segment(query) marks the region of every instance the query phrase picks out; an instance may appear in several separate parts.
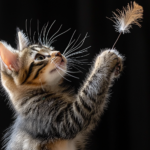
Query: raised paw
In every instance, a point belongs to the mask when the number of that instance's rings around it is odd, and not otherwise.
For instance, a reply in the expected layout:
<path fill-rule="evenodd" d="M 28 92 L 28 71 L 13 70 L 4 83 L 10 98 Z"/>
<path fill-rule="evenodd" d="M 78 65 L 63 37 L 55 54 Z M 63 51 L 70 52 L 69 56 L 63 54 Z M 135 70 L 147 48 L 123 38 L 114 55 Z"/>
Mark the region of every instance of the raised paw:
<path fill-rule="evenodd" d="M 104 72 L 109 72 L 113 73 L 113 75 L 117 77 L 119 75 L 120 75 L 121 72 L 123 68 L 123 56 L 121 56 L 117 50 L 108 49 L 110 50 L 106 50 L 100 53 L 99 57 L 98 55 L 95 65 L 96 63 L 96 67 L 104 68 L 107 70 Z"/>

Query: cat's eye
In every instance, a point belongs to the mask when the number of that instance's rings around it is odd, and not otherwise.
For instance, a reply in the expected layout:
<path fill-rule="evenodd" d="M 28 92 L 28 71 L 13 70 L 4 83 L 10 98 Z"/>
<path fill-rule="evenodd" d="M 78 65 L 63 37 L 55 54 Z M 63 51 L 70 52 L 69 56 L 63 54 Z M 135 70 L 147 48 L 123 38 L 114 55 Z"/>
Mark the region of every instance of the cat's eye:
<path fill-rule="evenodd" d="M 35 56 L 35 60 L 44 60 L 45 58 L 45 56 L 40 54 L 38 54 Z"/>

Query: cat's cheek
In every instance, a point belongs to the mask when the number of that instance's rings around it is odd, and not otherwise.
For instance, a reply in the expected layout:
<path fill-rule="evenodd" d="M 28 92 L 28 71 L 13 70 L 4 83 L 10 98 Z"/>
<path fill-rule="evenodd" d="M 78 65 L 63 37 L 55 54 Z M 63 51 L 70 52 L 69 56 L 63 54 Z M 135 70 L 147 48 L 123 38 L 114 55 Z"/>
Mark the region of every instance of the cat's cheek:
<path fill-rule="evenodd" d="M 57 69 L 52 71 L 52 72 L 48 70 L 49 71 L 45 71 L 44 75 L 43 73 L 43 78 L 47 84 L 48 84 L 52 86 L 58 84 L 61 79 L 63 78 L 66 73 L 67 68 L 65 64 L 61 69 Z"/>

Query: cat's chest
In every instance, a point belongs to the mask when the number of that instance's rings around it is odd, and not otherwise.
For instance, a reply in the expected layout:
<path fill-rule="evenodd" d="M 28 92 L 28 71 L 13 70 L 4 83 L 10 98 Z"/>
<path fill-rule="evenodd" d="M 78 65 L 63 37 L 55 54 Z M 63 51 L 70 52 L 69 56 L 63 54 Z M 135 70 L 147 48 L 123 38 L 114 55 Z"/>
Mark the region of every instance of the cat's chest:
<path fill-rule="evenodd" d="M 40 148 L 39 150 L 76 150 L 75 146 L 75 142 L 72 140 L 57 140 L 59 141 L 51 142 L 45 144 L 41 147 Z"/>

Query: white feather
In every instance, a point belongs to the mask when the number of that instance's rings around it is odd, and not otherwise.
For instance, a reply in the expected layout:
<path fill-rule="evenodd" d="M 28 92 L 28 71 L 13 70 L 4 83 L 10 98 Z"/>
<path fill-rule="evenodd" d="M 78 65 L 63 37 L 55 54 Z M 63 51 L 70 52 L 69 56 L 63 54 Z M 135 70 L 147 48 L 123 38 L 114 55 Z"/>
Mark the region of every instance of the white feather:
<path fill-rule="evenodd" d="M 139 5 L 135 2 L 130 2 L 132 3 L 128 4 L 126 8 L 123 7 L 123 10 L 116 9 L 118 13 L 113 12 L 114 15 L 111 20 L 115 23 L 114 28 L 115 26 L 116 31 L 120 33 L 127 33 L 131 32 L 128 30 L 133 27 L 131 26 L 134 24 L 139 26 L 140 27 L 141 27 L 140 23 L 139 23 L 143 17 L 143 7 Z"/>

